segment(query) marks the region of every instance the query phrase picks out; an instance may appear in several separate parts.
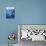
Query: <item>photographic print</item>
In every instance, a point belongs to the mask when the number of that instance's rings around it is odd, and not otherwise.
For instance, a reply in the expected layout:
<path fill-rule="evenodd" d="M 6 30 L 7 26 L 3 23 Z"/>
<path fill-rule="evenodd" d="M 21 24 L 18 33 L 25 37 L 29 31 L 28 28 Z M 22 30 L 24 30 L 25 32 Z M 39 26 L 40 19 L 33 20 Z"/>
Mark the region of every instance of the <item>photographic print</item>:
<path fill-rule="evenodd" d="M 15 18 L 15 8 L 13 7 L 6 7 L 6 17 L 7 19 L 14 18 Z"/>

